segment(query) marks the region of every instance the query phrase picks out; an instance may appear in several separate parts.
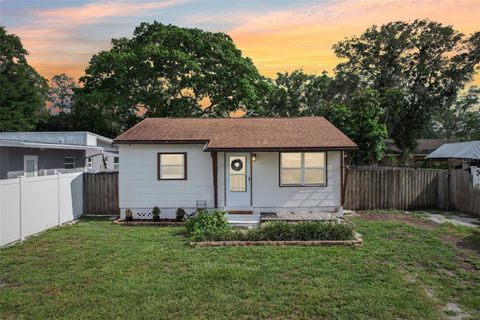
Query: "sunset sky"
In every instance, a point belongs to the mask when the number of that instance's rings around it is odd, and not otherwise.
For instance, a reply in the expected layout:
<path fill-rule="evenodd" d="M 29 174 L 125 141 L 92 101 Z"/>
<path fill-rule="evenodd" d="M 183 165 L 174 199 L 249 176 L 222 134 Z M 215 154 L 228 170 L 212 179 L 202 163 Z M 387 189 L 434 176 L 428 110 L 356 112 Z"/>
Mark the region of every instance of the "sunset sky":
<path fill-rule="evenodd" d="M 396 20 L 412 20 L 418 18 L 427 18 L 451 25 L 466 35 L 480 30 L 480 0 L 405 0 L 401 1 L 379 0 L 298 1 L 249 1 L 179 0 L 145 1 L 123 0 L 117 1 L 7 0 L 0 0 L 0 24 L 6 26 L 8 32 L 17 34 L 30 54 L 28 60 L 43 76 L 49 79 L 54 75 L 64 72 L 78 79 L 82 74 L 92 54 L 110 47 L 110 38 L 130 37 L 135 27 L 141 22 L 151 22 L 155 20 L 163 23 L 228 33 L 245 55 L 252 59 L 261 73 L 267 76 L 273 76 L 278 72 L 290 71 L 300 68 L 309 73 L 320 73 L 324 70 L 331 72 L 337 61 L 331 48 L 333 44 L 347 37 L 360 34 L 368 27 L 374 24 L 381 24 Z M 476 76 L 475 83 L 480 85 L 480 77 Z"/>

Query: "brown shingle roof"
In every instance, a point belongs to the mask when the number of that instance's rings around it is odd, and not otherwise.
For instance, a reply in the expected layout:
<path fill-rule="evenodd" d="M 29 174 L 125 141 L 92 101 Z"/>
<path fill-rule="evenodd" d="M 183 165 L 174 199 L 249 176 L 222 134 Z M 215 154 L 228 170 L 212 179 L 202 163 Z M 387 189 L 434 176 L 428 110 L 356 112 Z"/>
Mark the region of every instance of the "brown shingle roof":
<path fill-rule="evenodd" d="M 146 143 L 207 143 L 206 150 L 258 149 L 356 149 L 356 144 L 323 117 L 301 117 L 297 118 L 147 118 L 113 140 L 116 144 Z"/>

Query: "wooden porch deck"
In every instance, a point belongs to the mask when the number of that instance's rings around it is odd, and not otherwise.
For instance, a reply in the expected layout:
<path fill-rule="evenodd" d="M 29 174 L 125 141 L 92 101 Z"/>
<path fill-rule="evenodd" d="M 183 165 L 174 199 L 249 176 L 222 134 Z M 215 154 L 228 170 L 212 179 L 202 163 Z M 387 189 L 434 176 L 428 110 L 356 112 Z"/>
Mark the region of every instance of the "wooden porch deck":
<path fill-rule="evenodd" d="M 272 221 L 292 221 L 290 222 L 299 221 L 331 221 L 336 220 L 343 217 L 339 212 L 295 212 L 297 213 L 289 212 L 283 213 L 261 213 L 261 222 Z"/>

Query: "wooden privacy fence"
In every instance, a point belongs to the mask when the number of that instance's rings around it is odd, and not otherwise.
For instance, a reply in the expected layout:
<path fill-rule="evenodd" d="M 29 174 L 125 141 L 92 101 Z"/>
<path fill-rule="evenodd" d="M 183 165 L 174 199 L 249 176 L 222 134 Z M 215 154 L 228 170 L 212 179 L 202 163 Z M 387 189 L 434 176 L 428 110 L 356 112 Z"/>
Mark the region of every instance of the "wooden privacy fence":
<path fill-rule="evenodd" d="M 118 172 L 103 172 L 101 173 L 84 173 L 83 177 L 84 203 L 84 214 L 110 214 L 119 215 L 119 203 L 118 180 Z"/>
<path fill-rule="evenodd" d="M 469 171 L 459 170 L 421 169 L 380 167 L 361 167 L 348 170 L 345 195 L 345 208 L 356 210 L 383 209 L 394 209 L 407 210 L 430 209 L 453 210 L 480 215 L 480 188 L 473 188 Z"/>
<path fill-rule="evenodd" d="M 348 170 L 345 197 L 345 208 L 356 210 L 381 209 L 392 209 L 409 210 L 430 209 L 453 210 L 480 215 L 480 188 L 473 189 L 469 171 L 459 170 L 421 169 L 403 168 L 377 167 L 360 167 Z M 106 173 L 83 173 L 83 212 L 87 214 L 119 214 L 118 176 L 118 172 L 110 172 Z"/>

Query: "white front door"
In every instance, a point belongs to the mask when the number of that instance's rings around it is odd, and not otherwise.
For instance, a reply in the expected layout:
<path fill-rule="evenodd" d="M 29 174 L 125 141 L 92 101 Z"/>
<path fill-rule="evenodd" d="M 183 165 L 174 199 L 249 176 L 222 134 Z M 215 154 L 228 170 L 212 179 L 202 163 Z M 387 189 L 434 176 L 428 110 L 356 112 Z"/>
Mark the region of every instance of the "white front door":
<path fill-rule="evenodd" d="M 226 153 L 226 186 L 225 184 L 226 191 L 226 207 L 230 210 L 247 210 L 251 209 L 251 176 L 250 157 L 250 153 Z"/>
<path fill-rule="evenodd" d="M 24 176 L 29 177 L 34 177 L 38 175 L 38 156 L 34 155 L 24 155 Z"/>

